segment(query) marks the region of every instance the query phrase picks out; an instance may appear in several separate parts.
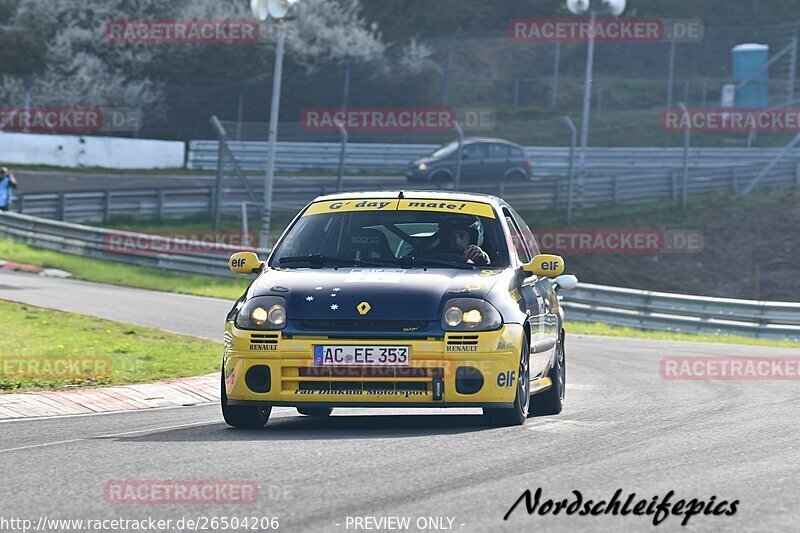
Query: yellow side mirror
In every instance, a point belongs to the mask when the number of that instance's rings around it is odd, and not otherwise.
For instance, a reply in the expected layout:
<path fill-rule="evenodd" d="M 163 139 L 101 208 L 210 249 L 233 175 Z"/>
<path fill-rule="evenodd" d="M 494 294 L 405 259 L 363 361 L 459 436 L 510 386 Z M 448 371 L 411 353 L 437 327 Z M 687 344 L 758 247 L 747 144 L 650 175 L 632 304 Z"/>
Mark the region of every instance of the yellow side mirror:
<path fill-rule="evenodd" d="M 533 258 L 531 262 L 523 265 L 523 269 L 530 274 L 542 277 L 552 278 L 561 275 L 565 268 L 565 263 L 562 257 L 557 255 L 545 254 L 539 254 Z"/>
<path fill-rule="evenodd" d="M 230 257 L 229 266 L 233 272 L 241 274 L 250 274 L 257 273 L 261 267 L 262 262 L 254 252 L 237 252 Z"/>

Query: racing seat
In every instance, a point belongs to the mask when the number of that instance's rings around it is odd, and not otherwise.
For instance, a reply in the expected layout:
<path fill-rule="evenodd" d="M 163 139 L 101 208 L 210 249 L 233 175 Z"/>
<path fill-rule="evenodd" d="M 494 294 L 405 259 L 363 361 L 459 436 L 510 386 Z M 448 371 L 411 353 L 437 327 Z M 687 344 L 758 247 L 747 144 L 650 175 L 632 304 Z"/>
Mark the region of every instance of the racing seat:
<path fill-rule="evenodd" d="M 368 260 L 369 259 L 394 259 L 395 256 L 384 233 L 376 229 L 365 229 L 360 230 L 352 235 L 350 241 L 350 246 L 346 255 L 350 259 Z"/>

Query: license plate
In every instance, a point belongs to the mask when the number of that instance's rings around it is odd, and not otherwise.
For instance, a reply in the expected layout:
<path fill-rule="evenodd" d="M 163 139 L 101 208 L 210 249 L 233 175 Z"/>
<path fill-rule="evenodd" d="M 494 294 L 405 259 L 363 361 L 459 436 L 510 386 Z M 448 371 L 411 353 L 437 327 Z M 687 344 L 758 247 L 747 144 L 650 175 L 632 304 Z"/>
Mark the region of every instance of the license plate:
<path fill-rule="evenodd" d="M 350 365 L 357 366 L 408 366 L 410 362 L 410 350 L 408 346 L 351 346 L 333 345 L 327 346 L 319 345 L 314 347 L 314 366 L 330 366 L 341 365 L 346 366 Z"/>

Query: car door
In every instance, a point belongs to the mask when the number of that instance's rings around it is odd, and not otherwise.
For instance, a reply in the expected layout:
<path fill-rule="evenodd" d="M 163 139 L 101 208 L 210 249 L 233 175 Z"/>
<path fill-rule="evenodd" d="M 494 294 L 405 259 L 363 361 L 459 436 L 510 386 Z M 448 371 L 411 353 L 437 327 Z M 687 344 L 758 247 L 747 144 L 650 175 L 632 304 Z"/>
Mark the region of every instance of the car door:
<path fill-rule="evenodd" d="M 487 168 L 488 148 L 486 143 L 470 143 L 463 146 L 461 176 L 463 181 L 477 181 L 485 177 L 487 172 Z"/>
<path fill-rule="evenodd" d="M 534 289 L 542 306 L 539 324 L 541 329 L 539 338 L 532 349 L 537 355 L 537 360 L 542 359 L 548 368 L 555 355 L 555 349 L 560 333 L 561 326 L 560 322 L 559 303 L 556 293 L 549 278 L 543 277 L 535 277 Z M 540 254 L 539 246 L 533 233 L 523 219 L 513 209 L 508 208 L 513 220 L 519 228 L 525 248 L 532 256 Z M 532 367 L 532 376 L 534 372 Z"/>
<path fill-rule="evenodd" d="M 504 179 L 506 173 L 514 166 L 510 160 L 509 146 L 501 143 L 490 143 L 488 147 L 489 156 L 487 162 L 487 167 L 489 175 L 493 180 L 500 180 Z"/>

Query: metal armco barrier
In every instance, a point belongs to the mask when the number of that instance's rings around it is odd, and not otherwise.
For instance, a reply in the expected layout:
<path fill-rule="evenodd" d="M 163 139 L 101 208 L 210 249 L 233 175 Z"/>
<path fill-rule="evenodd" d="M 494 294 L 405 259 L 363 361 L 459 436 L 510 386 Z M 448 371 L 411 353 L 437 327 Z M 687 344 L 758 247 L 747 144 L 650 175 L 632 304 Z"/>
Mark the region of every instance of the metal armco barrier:
<path fill-rule="evenodd" d="M 581 283 L 575 290 L 564 293 L 563 305 L 570 320 L 605 323 L 636 328 L 690 333 L 729 334 L 771 339 L 783 339 L 800 341 L 800 303 L 756 301 L 675 294 L 604 286 Z"/>
<path fill-rule="evenodd" d="M 65 253 L 141 266 L 158 268 L 178 272 L 219 276 L 233 276 L 226 263 L 230 254 L 241 251 L 240 247 L 221 244 L 214 245 L 215 252 L 203 252 L 209 245 L 195 241 L 189 241 L 133 232 L 100 228 L 12 213 L 0 213 L 0 234 L 31 246 Z M 168 253 L 160 253 L 159 249 L 175 250 Z M 262 255 L 268 252 L 260 249 Z"/>
<path fill-rule="evenodd" d="M 681 169 L 683 153 L 682 147 L 594 147 L 587 150 L 587 170 L 590 174 L 607 172 L 622 173 L 648 171 L 654 169 L 665 171 Z M 352 172 L 386 172 L 403 173 L 409 162 L 431 154 L 440 145 L 422 144 L 348 143 L 346 170 Z M 341 145 L 335 142 L 278 142 L 276 168 L 285 171 L 309 169 L 322 169 L 334 171 L 338 168 Z M 730 168 L 735 166 L 760 165 L 761 169 L 783 150 L 782 148 L 701 148 L 689 148 L 690 168 Z M 538 176 L 567 175 L 569 163 L 569 147 L 525 147 L 526 153 L 533 163 L 534 174 Z M 236 159 L 244 170 L 264 170 L 266 164 L 267 142 L 247 141 L 230 141 L 229 145 Z M 189 141 L 187 168 L 213 170 L 217 168 L 218 142 L 206 140 Z M 789 162 L 800 163 L 800 149 L 793 149 L 787 155 Z"/>
<path fill-rule="evenodd" d="M 178 218 L 212 211 L 215 192 L 212 188 L 175 188 L 34 194 L 16 196 L 12 210 L 36 216 L 72 221 L 106 222 L 111 216 L 120 214 L 151 218 Z M 679 170 L 659 171 L 587 176 L 584 181 L 581 205 L 585 208 L 616 205 L 629 205 L 660 201 L 677 201 L 682 193 L 682 177 Z M 491 194 L 503 197 L 519 210 L 540 211 L 544 210 L 565 211 L 568 197 L 568 180 L 563 178 L 519 182 L 485 181 L 463 183 L 464 192 Z M 740 192 L 764 168 L 760 164 L 736 167 L 715 167 L 690 169 L 686 194 L 691 195 L 716 191 Z M 335 192 L 336 179 L 320 179 L 319 183 L 277 187 L 274 192 L 275 207 L 299 209 L 317 196 Z M 371 180 L 351 177 L 344 183 L 343 191 L 418 189 L 435 188 L 428 184 L 409 184 L 400 179 Z M 783 161 L 761 180 L 760 186 L 800 184 L 800 165 L 792 161 Z M 242 201 L 250 201 L 249 192 L 241 187 L 222 189 L 223 213 L 239 213 Z M 262 194 L 257 186 L 252 190 L 258 198 Z"/>
<path fill-rule="evenodd" d="M 655 292 L 587 284 L 580 284 L 578 288 L 564 293 L 562 303 L 567 311 L 569 320 L 606 323 L 637 328 L 691 333 L 734 334 L 764 338 L 800 341 L 800 303 L 763 302 Z M 122 235 L 152 239 L 152 236 L 78 225 L 12 213 L 0 213 L 0 234 L 33 246 L 67 253 L 180 272 L 230 277 L 226 255 L 170 254 L 155 254 L 148 250 L 129 250 L 124 254 L 114 252 L 108 245 L 109 237 Z M 239 251 L 234 247 L 226 247 L 229 252 Z M 269 252 L 261 249 L 260 254 L 264 255 Z"/>

